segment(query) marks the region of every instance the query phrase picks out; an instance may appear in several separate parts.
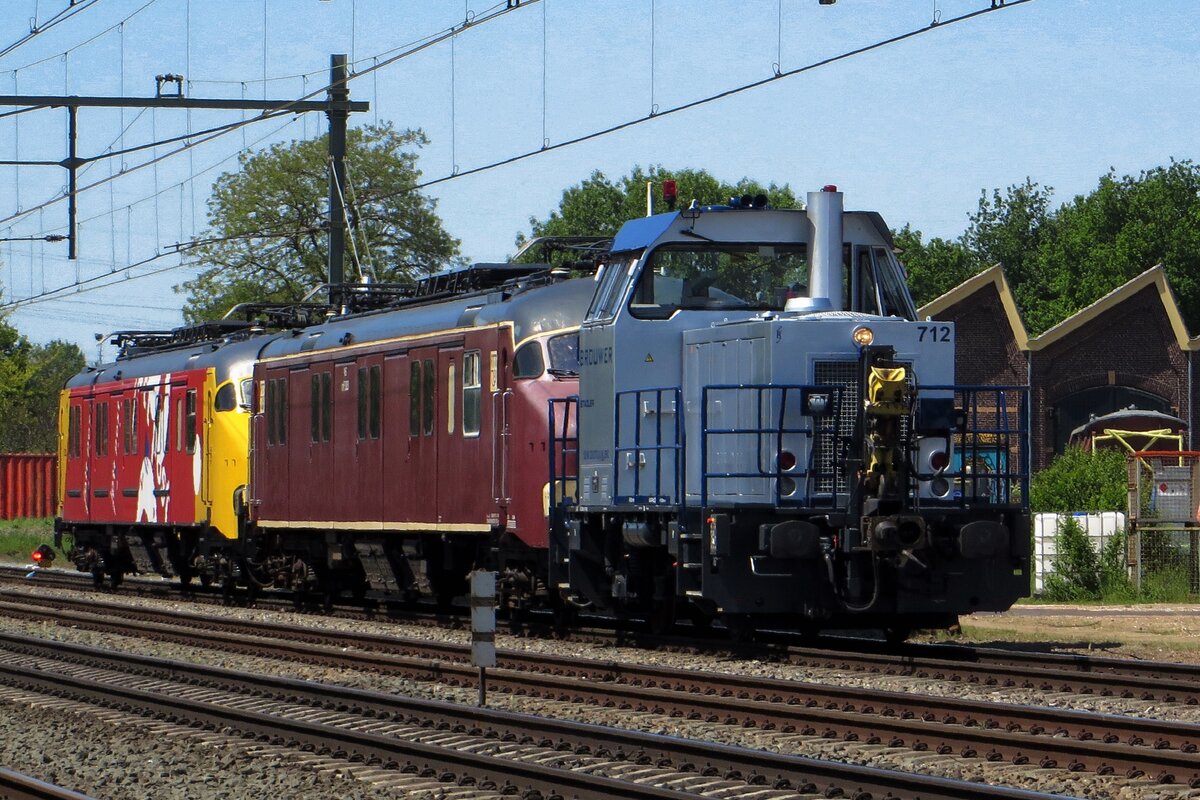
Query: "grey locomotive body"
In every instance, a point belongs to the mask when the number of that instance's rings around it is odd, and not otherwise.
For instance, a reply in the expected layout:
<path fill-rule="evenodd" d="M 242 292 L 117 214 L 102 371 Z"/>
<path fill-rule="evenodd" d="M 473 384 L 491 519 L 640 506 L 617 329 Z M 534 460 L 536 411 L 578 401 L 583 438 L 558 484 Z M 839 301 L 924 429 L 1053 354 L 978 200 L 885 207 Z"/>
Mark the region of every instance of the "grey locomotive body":
<path fill-rule="evenodd" d="M 793 626 L 875 626 L 901 633 L 912 627 L 949 625 L 959 613 L 1006 608 L 1029 587 L 1025 388 L 955 386 L 953 325 L 918 320 L 884 221 L 875 213 L 843 212 L 841 194 L 829 188 L 809 195 L 807 211 L 720 207 L 697 208 L 635 220 L 623 228 L 596 279 L 596 294 L 580 333 L 579 399 L 555 410 L 555 496 L 566 496 L 553 518 L 549 582 L 571 604 L 667 619 L 677 611 L 742 625 L 774 620 Z"/>

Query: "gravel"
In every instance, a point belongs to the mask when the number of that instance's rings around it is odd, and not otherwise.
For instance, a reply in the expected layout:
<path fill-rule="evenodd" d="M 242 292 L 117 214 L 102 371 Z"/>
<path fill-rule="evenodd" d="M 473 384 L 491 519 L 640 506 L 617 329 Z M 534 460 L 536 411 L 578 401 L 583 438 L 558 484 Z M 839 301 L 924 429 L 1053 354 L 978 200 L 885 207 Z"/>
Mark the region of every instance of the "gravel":
<path fill-rule="evenodd" d="M 64 729 L 72 730 L 71 757 L 50 759 L 55 764 L 81 765 L 63 781 L 52 774 L 25 769 L 45 779 L 114 799 L 151 797 L 145 787 L 154 786 L 154 798 L 261 797 L 272 791 L 286 798 L 423 796 L 381 794 L 381 788 L 348 779 L 326 766 L 323 772 L 277 755 L 250 757 L 241 741 L 179 746 L 177 740 L 153 740 L 138 731 L 146 726 L 127 720 L 106 725 L 56 710 L 48 723 L 30 726 L 45 745 L 24 752 L 55 753 Z M 1136 780 L 943 757 L 910 750 L 676 719 L 660 715 L 600 708 L 493 693 L 488 705 L 511 710 L 803 755 L 1094 798 L 1126 800 L 1169 800 L 1200 797 L 1200 792 Z M 1051 705 L 1200 722 L 1200 709 L 1187 706 L 1079 696 L 1043 696 L 1039 693 L 900 677 L 873 676 L 779 664 L 500 636 L 500 647 L 541 652 L 853 686 L 869 686 L 909 692 Z M 0 617 L 0 628 L 40 638 L 68 641 L 155 656 L 365 688 L 371 690 L 473 704 L 478 697 L 475 688 L 455 688 L 368 673 L 309 666 Z M 469 634 L 426 627 L 296 615 L 285 619 L 321 628 L 465 643 Z M 0 704 L 0 732 L 23 730 L 33 712 L 12 701 Z M 280 621 L 277 612 L 206 606 L 202 613 L 218 613 L 247 620 Z M 121 595 L 103 600 L 198 611 L 187 604 Z M 4 588 L 9 599 L 35 588 Z M 99 759 L 93 755 L 112 745 L 111 756 Z M 3 734 L 6 755 L 15 737 Z"/>

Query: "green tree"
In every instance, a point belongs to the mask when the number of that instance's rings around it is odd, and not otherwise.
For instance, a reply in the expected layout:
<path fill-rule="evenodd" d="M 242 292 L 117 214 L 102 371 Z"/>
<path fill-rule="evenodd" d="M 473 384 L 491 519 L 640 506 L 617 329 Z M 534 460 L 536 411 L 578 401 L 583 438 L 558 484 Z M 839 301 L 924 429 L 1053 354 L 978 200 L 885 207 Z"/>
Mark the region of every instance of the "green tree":
<path fill-rule="evenodd" d="M 1113 170 L 1101 177 L 1096 189 L 1063 205 L 1054 216 L 1054 234 L 1040 243 L 1039 255 L 1046 272 L 1055 276 L 1055 291 L 1062 297 L 1064 309 L 1068 314 L 1089 304 L 1156 264 L 1162 264 L 1191 330 L 1200 330 L 1200 167 L 1190 161 L 1171 161 L 1169 165 L 1144 171 L 1138 176 L 1117 177 Z"/>
<path fill-rule="evenodd" d="M 184 315 L 191 322 L 221 317 L 236 303 L 270 301 L 295 302 L 327 280 L 326 212 L 328 145 L 326 138 L 277 144 L 259 153 L 242 155 L 238 170 L 219 177 L 208 204 L 208 242 L 192 250 L 201 274 L 176 289 L 187 292 Z M 445 231 L 435 209 L 435 201 L 417 191 L 416 149 L 428 142 L 420 131 L 398 131 L 388 123 L 349 130 L 347 140 L 347 186 L 344 194 L 350 228 L 346 238 L 354 236 L 361 263 L 374 265 L 374 280 L 393 283 L 409 279 L 415 271 L 434 271 L 448 265 L 458 253 L 459 242 Z M 348 279 L 359 274 L 348 242 L 345 270 Z"/>
<path fill-rule="evenodd" d="M 906 224 L 900 231 L 893 231 L 894 242 L 906 272 L 910 290 L 918 307 L 935 299 L 989 266 L 980 262 L 978 257 L 959 242 L 935 237 L 927 241 L 922 241 L 922 233 Z"/>
<path fill-rule="evenodd" d="M 779 208 L 794 208 L 800 205 L 790 187 L 773 184 L 764 185 L 746 178 L 734 183 L 723 182 L 705 170 L 691 169 L 670 170 L 657 165 L 646 168 L 635 166 L 628 175 L 613 181 L 598 170 L 579 183 L 564 190 L 559 206 L 546 219 L 530 218 L 530 235 L 518 234 L 517 241 L 518 247 L 530 238 L 542 236 L 589 235 L 613 236 L 626 221 L 646 215 L 646 183 L 655 183 L 655 211 L 666 211 L 661 196 L 661 183 L 665 180 L 676 180 L 678 197 L 676 208 L 685 208 L 694 200 L 701 205 L 724 203 L 736 196 L 765 194 L 772 206 Z"/>
<path fill-rule="evenodd" d="M 82 369 L 85 362 L 82 352 L 73 344 L 55 341 L 43 346 L 33 344 L 0 316 L 0 407 L 5 411 L 0 417 L 0 452 L 53 452 L 56 448 L 57 414 L 59 395 L 68 378 Z"/>

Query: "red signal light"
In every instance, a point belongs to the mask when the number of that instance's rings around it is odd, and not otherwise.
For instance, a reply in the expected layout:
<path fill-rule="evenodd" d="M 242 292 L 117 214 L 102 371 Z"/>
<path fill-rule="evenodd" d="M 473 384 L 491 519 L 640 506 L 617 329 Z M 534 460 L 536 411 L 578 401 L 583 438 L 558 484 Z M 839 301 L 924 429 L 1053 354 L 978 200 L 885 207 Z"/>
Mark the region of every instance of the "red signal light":
<path fill-rule="evenodd" d="M 31 556 L 34 562 L 40 562 L 43 560 L 44 556 L 43 552 L 39 549 L 32 552 Z"/>
<path fill-rule="evenodd" d="M 662 192 L 664 200 L 667 204 L 669 209 L 673 209 L 677 199 L 677 184 L 675 180 L 664 180 L 662 184 Z"/>
<path fill-rule="evenodd" d="M 822 188 L 822 192 L 837 192 L 838 190 L 837 186 L 832 184 L 828 184 L 830 185 L 826 185 Z"/>
<path fill-rule="evenodd" d="M 789 451 L 784 450 L 779 453 L 778 462 L 781 471 L 790 471 L 797 465 L 796 456 Z"/>
<path fill-rule="evenodd" d="M 930 466 L 936 471 L 943 471 L 949 464 L 949 455 L 944 451 L 936 451 L 930 455 Z"/>

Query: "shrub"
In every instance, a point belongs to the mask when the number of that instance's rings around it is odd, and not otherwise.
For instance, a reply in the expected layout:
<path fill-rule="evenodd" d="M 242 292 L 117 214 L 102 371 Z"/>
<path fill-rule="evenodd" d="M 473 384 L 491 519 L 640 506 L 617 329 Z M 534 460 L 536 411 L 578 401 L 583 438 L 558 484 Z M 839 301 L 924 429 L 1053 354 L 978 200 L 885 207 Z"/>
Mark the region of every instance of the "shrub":
<path fill-rule="evenodd" d="M 1068 516 L 1061 519 L 1056 537 L 1057 553 L 1054 563 L 1054 572 L 1046 578 L 1044 595 L 1049 599 L 1063 601 L 1098 599 L 1101 591 L 1101 574 L 1100 561 L 1083 528 L 1074 517 Z"/>
<path fill-rule="evenodd" d="M 1033 476 L 1030 487 L 1030 504 L 1033 512 L 1074 512 L 1125 511 L 1127 499 L 1127 473 L 1126 458 L 1123 452 L 1104 449 L 1089 453 L 1073 447 L 1056 458 L 1048 468 Z"/>

